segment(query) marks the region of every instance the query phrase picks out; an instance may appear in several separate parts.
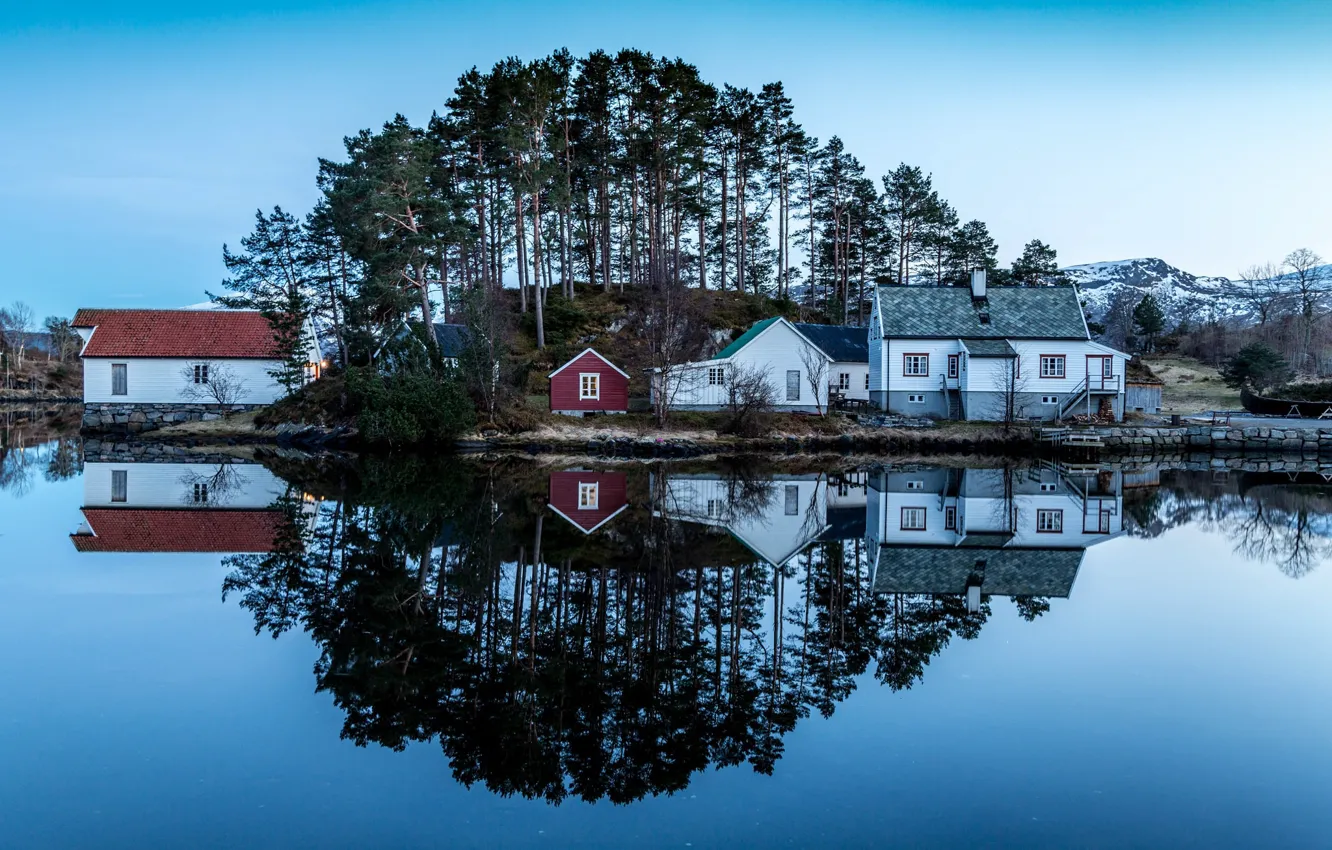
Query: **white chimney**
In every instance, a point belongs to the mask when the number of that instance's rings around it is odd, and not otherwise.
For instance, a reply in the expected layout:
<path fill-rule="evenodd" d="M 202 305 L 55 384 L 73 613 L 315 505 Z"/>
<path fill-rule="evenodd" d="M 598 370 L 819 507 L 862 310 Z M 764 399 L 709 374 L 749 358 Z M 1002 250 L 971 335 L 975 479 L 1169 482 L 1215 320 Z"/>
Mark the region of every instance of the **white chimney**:
<path fill-rule="evenodd" d="M 986 270 L 983 268 L 972 271 L 971 276 L 971 294 L 974 299 L 982 299 L 986 297 Z"/>

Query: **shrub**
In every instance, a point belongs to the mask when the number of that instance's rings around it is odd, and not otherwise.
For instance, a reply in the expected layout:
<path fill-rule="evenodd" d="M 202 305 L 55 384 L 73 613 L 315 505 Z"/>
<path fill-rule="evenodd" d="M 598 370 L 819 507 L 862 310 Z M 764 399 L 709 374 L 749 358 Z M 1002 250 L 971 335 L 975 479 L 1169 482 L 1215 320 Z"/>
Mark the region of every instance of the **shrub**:
<path fill-rule="evenodd" d="M 1247 385 L 1262 393 L 1267 388 L 1288 382 L 1294 375 L 1287 361 L 1275 350 L 1262 342 L 1255 342 L 1243 347 L 1221 370 L 1222 378 L 1228 386 L 1239 388 Z"/>
<path fill-rule="evenodd" d="M 475 411 L 462 383 L 449 373 L 439 374 L 425 370 L 405 369 L 390 376 L 382 376 L 371 370 L 354 367 L 347 372 L 347 387 L 357 413 L 357 426 L 366 442 L 378 444 L 399 445 L 426 442 L 448 442 L 475 426 Z"/>

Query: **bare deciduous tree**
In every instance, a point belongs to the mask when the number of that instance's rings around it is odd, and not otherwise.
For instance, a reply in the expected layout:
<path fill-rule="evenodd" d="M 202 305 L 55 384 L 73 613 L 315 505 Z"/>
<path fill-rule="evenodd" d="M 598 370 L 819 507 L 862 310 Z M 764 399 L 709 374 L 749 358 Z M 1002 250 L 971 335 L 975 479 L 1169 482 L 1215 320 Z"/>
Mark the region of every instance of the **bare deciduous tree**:
<path fill-rule="evenodd" d="M 682 392 L 690 395 L 703 378 L 705 373 L 699 367 L 687 365 L 687 361 L 701 349 L 706 339 L 706 321 L 698 307 L 698 302 L 681 286 L 665 283 L 658 286 L 645 306 L 641 318 L 641 336 L 647 342 L 652 372 L 652 401 L 654 417 L 658 426 L 665 425 L 675 401 Z"/>
<path fill-rule="evenodd" d="M 769 369 L 756 365 L 734 365 L 727 377 L 726 410 L 729 415 L 728 430 L 740 436 L 758 436 L 767 424 L 767 417 L 776 403 L 777 391 L 772 381 Z"/>
<path fill-rule="evenodd" d="M 1282 284 L 1280 267 L 1272 263 L 1251 266 L 1240 273 L 1239 279 L 1231 284 L 1229 288 L 1230 294 L 1244 303 L 1261 328 L 1266 326 L 1269 320 L 1276 316 L 1288 300 Z"/>
<path fill-rule="evenodd" d="M 1025 415 L 1025 405 L 1020 404 L 1020 397 L 1026 390 L 1028 382 L 1026 372 L 1022 370 L 1019 358 L 1003 359 L 992 377 L 992 385 L 999 398 L 994 404 L 994 414 L 1007 428 Z"/>
<path fill-rule="evenodd" d="M 1303 334 L 1299 365 L 1303 369 L 1307 369 L 1310 361 L 1314 323 L 1327 295 L 1326 276 L 1322 258 L 1310 249 L 1302 248 L 1291 252 L 1283 261 L 1283 267 L 1287 272 L 1285 280 L 1298 304 Z"/>
<path fill-rule="evenodd" d="M 184 384 L 181 393 L 182 398 L 201 403 L 212 403 L 224 406 L 234 406 L 244 395 L 247 385 L 228 364 L 209 361 L 199 361 L 182 366 L 180 374 Z"/>
<path fill-rule="evenodd" d="M 825 413 L 822 401 L 822 394 L 828 375 L 828 358 L 820 351 L 811 345 L 806 344 L 801 347 L 799 352 L 806 378 L 813 395 L 817 412 L 820 416 Z"/>

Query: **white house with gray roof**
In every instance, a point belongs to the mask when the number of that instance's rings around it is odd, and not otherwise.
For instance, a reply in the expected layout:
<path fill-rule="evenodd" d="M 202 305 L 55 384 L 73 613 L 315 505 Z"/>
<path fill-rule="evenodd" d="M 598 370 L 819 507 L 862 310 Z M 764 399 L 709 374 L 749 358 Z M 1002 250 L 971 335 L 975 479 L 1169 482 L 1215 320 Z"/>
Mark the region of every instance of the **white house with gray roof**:
<path fill-rule="evenodd" d="M 726 404 L 732 378 L 741 370 L 765 372 L 775 393 L 775 409 L 783 411 L 815 412 L 827 410 L 830 391 L 835 390 L 845 398 L 868 400 L 870 387 L 867 336 L 864 328 L 797 323 L 778 317 L 758 322 L 709 360 L 675 365 L 664 375 L 654 374 L 651 393 L 668 392 L 667 405 L 673 409 L 694 410 L 717 410 Z"/>
<path fill-rule="evenodd" d="M 975 420 L 1060 419 L 1087 412 L 1123 419 L 1127 354 L 1092 341 L 1075 286 L 986 288 L 985 271 L 974 272 L 971 287 L 878 286 L 872 309 L 868 339 L 870 400 L 878 408 L 897 414 Z"/>

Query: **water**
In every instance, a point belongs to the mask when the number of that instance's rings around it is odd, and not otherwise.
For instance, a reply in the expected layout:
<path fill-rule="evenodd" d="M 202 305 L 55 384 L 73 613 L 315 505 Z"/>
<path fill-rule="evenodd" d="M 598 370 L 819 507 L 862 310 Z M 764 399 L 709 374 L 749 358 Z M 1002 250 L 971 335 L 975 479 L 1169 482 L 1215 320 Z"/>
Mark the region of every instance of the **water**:
<path fill-rule="evenodd" d="M 468 460 L 229 464 L 222 458 L 81 457 L 76 442 L 59 441 L 6 451 L 0 469 L 0 713 L 0 825 L 7 847 L 390 847 L 1327 846 L 1332 632 L 1332 485 L 1316 474 L 841 464 L 620 466 Z"/>

